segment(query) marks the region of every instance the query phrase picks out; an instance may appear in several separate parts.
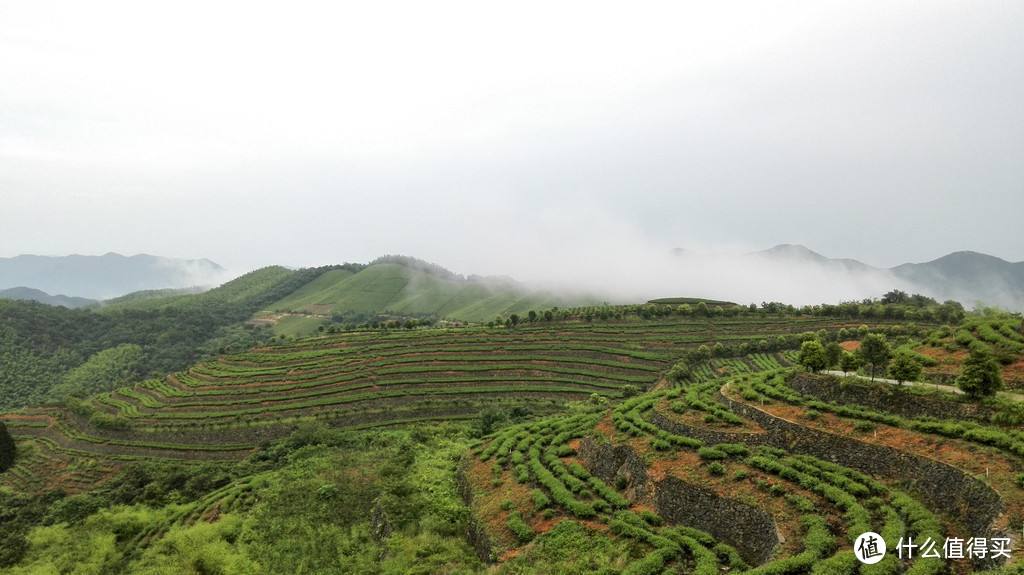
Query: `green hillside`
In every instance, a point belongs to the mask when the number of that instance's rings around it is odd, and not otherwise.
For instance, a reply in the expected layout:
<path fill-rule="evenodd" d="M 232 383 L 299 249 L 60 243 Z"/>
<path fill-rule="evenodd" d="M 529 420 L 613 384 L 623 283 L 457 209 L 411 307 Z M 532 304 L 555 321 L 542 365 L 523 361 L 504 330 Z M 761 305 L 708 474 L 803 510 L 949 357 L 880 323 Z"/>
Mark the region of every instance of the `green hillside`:
<path fill-rule="evenodd" d="M 466 279 L 442 270 L 430 269 L 414 264 L 383 261 L 371 265 L 355 273 L 343 269 L 331 270 L 270 306 L 268 311 L 304 313 L 324 315 L 347 312 L 368 313 L 391 313 L 401 315 L 433 315 L 438 317 L 477 322 L 488 321 L 501 314 L 518 313 L 558 306 L 592 304 L 593 298 L 571 298 L 546 292 L 531 291 L 508 281 L 470 278 Z"/>
<path fill-rule="evenodd" d="M 796 364 L 807 349 L 869 338 L 907 347 L 962 326 L 893 317 L 902 304 L 880 315 L 867 303 L 851 313 L 838 306 L 780 308 L 646 305 L 565 309 L 511 326 L 357 330 L 265 345 L 208 359 L 169 376 L 121 386 L 65 405 L 34 406 L 0 414 L 16 450 L 0 450 L 0 498 L 0 573 L 168 573 L 249 574 L 305 573 L 546 575 L 550 573 L 814 575 L 970 573 L 990 565 L 947 562 L 921 554 L 901 560 L 889 554 L 879 570 L 861 569 L 852 551 L 857 535 L 872 530 L 892 549 L 902 537 L 940 540 L 961 533 L 989 533 L 994 524 L 1014 533 L 1024 526 L 1024 436 L 1019 405 L 1008 398 L 979 402 L 915 383 L 900 385 L 810 373 Z M 1020 553 L 988 575 L 1020 574 Z M 999 339 L 981 324 L 1019 341 L 990 322 L 975 325 L 980 338 Z"/>
<path fill-rule="evenodd" d="M 126 344 L 138 345 L 143 353 L 128 370 L 138 376 L 159 375 L 182 368 L 204 357 L 237 349 L 245 349 L 270 337 L 267 331 L 242 326 L 255 312 L 306 284 L 327 268 L 315 268 L 293 271 L 278 266 L 260 269 L 235 279 L 215 289 L 199 294 L 173 294 L 160 297 L 130 297 L 96 311 L 89 309 L 68 309 L 26 301 L 0 300 L 0 410 L 53 399 L 50 393 L 92 358 L 102 358 L 104 352 Z"/>
<path fill-rule="evenodd" d="M 261 298 L 269 291 L 278 288 L 272 294 L 288 293 L 287 289 L 294 289 L 295 285 L 302 285 L 301 279 L 308 281 L 308 276 L 288 283 L 282 282 L 298 273 L 281 266 L 268 266 L 243 275 L 216 288 L 198 293 L 188 290 L 146 290 L 105 301 L 99 311 L 110 312 L 128 310 L 150 310 L 171 307 L 191 307 L 213 302 L 234 304 L 246 302 L 253 299 L 266 300 Z"/>

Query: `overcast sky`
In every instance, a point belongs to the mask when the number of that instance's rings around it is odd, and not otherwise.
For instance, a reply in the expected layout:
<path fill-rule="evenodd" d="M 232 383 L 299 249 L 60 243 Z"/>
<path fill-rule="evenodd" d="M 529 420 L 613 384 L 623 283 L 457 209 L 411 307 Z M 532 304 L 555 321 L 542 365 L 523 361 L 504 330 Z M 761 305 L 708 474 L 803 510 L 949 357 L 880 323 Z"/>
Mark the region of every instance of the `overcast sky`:
<path fill-rule="evenodd" d="M 236 271 L 271 263 L 301 265 L 363 261 L 388 252 L 426 258 L 463 273 L 506 274 L 533 281 L 561 264 L 607 266 L 641 252 L 663 252 L 673 247 L 740 251 L 798 242 L 830 256 L 854 257 L 876 265 L 929 260 L 954 250 L 971 249 L 1024 261 L 1024 2 L 621 2 L 227 2 L 65 2 L 0 0 L 0 255 L 116 252 L 211 258 Z"/>

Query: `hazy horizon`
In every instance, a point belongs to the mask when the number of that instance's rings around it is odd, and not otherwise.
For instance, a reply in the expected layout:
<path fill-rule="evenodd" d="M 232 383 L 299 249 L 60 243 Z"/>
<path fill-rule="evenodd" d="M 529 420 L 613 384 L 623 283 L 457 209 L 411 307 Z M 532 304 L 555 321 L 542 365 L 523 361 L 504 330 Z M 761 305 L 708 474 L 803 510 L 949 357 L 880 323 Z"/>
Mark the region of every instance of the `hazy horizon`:
<path fill-rule="evenodd" d="M 650 4 L 625 11 L 600 3 L 520 4 L 510 11 L 469 2 L 344 4 L 310 3 L 286 12 L 253 3 L 181 3 L 158 10 L 129 2 L 38 2 L 0 6 L 0 256 L 114 252 L 211 259 L 236 273 L 268 264 L 299 266 L 370 260 L 385 253 L 411 255 L 465 274 L 496 275 L 590 288 L 647 280 L 650 285 L 680 279 L 662 275 L 663 255 L 676 248 L 729 253 L 761 250 L 782 243 L 802 244 L 832 258 L 853 258 L 878 267 L 928 261 L 954 251 L 975 250 L 1016 262 L 1024 259 L 1020 214 L 1024 212 L 1024 38 L 1024 4 L 1003 2 L 855 5 L 840 2 L 710 5 Z"/>

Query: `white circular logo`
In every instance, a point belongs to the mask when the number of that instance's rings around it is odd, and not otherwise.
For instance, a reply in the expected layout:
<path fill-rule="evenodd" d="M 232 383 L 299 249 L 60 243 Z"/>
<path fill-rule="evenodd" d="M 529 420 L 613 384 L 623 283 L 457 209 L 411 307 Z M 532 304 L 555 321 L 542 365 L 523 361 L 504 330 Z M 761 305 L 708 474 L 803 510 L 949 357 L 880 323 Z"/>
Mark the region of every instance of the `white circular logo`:
<path fill-rule="evenodd" d="M 866 532 L 858 536 L 855 541 L 853 550 L 858 560 L 864 564 L 876 564 L 884 558 L 886 551 L 886 544 L 882 537 L 876 533 L 872 532 Z"/>

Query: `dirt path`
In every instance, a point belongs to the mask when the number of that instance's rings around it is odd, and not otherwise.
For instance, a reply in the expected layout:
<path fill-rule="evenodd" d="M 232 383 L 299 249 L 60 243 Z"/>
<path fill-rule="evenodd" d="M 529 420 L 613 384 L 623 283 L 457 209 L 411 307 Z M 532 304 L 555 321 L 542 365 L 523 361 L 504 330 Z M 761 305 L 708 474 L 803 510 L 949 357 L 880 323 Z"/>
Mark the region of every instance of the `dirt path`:
<path fill-rule="evenodd" d="M 904 385 L 909 385 L 926 388 L 934 389 L 956 394 L 963 394 L 962 390 L 955 386 L 920 382 L 904 382 Z M 870 378 L 853 372 L 846 372 L 831 370 L 827 370 L 822 373 L 842 377 L 855 377 L 870 381 Z M 1024 401 L 1024 394 L 1012 392 L 999 392 L 997 396 L 1015 401 Z M 901 385 L 896 380 L 885 378 L 875 377 L 873 381 L 895 385 Z"/>

